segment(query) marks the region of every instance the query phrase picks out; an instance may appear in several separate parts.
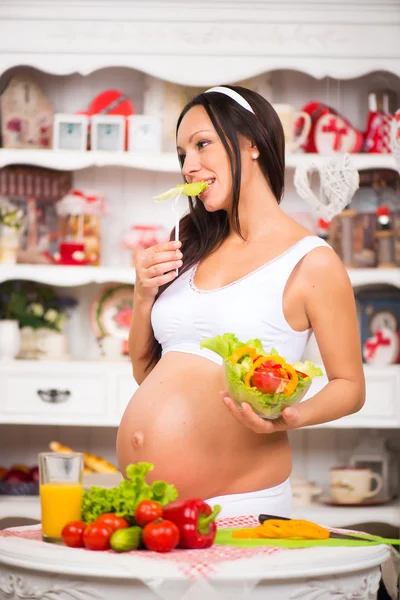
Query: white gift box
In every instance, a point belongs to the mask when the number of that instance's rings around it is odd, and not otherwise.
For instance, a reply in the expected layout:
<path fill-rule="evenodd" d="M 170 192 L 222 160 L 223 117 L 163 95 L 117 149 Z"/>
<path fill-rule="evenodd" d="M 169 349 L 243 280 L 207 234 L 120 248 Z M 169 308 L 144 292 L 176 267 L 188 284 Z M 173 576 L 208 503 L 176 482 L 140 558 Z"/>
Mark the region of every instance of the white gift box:
<path fill-rule="evenodd" d="M 161 139 L 162 133 L 161 118 L 157 116 L 141 115 L 133 115 L 128 117 L 128 152 L 144 152 L 161 153 Z"/>
<path fill-rule="evenodd" d="M 59 150 L 85 151 L 87 147 L 88 124 L 89 120 L 87 115 L 78 115 L 58 113 L 54 115 L 53 130 L 53 148 Z"/>
<path fill-rule="evenodd" d="M 93 115 L 91 118 L 91 150 L 96 151 L 102 151 L 119 152 L 125 150 L 126 117 L 119 115 Z"/>

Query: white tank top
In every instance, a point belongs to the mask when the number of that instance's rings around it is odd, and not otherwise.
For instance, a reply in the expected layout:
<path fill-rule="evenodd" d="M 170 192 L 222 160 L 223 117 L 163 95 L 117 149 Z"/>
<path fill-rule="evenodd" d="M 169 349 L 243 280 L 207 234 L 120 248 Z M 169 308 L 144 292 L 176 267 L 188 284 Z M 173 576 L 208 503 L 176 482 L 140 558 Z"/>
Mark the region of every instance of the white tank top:
<path fill-rule="evenodd" d="M 156 301 L 153 306 L 151 320 L 155 337 L 161 345 L 163 354 L 172 351 L 194 354 L 205 357 L 222 365 L 222 358 L 210 350 L 199 348 L 202 339 L 233 332 L 242 343 L 255 338 L 260 339 L 265 350 L 273 348 L 290 363 L 300 360 L 312 330 L 296 331 L 286 321 L 282 307 L 284 290 L 291 273 L 300 260 L 309 252 L 318 247 L 331 247 L 317 236 L 308 236 L 303 238 L 283 253 L 240 279 L 228 285 L 211 290 L 199 290 L 194 282 L 197 265 L 195 265 L 171 284 Z"/>

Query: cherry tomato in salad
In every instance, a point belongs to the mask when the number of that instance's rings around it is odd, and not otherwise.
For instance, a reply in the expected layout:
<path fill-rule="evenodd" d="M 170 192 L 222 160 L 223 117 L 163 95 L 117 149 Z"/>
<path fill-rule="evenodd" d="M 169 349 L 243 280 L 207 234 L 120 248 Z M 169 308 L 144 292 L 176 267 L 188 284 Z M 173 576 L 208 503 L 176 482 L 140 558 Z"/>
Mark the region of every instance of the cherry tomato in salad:
<path fill-rule="evenodd" d="M 114 531 L 120 529 L 127 528 L 130 526 L 128 522 L 124 517 L 118 516 L 114 513 L 103 513 L 94 521 L 98 525 L 107 525 Z"/>
<path fill-rule="evenodd" d="M 175 548 L 179 542 L 179 529 L 174 523 L 168 520 L 161 520 L 154 521 L 146 525 L 143 530 L 142 539 L 145 546 L 150 550 L 157 552 L 168 552 Z"/>
<path fill-rule="evenodd" d="M 151 500 L 142 500 L 138 505 L 136 509 L 134 517 L 137 525 L 144 527 L 145 525 L 163 517 L 163 508 L 161 504 L 155 501 Z"/>
<path fill-rule="evenodd" d="M 96 521 L 87 526 L 83 533 L 83 541 L 85 547 L 91 550 L 106 550 L 110 549 L 110 539 L 113 532 L 110 526 L 103 524 L 96 524 Z"/>
<path fill-rule="evenodd" d="M 81 521 L 72 521 L 64 526 L 61 535 L 62 540 L 65 545 L 69 547 L 73 547 L 77 548 L 80 547 L 84 547 L 83 537 L 83 533 L 88 524 Z"/>

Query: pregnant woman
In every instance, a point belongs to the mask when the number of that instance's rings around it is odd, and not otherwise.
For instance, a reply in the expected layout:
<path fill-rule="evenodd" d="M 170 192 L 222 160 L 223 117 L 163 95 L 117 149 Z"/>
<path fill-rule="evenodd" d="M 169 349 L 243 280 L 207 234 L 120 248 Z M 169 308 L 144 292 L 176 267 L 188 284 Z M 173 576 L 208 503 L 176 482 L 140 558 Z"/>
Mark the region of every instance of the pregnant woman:
<path fill-rule="evenodd" d="M 195 97 L 181 112 L 177 126 L 177 149 L 185 182 L 207 181 L 210 186 L 190 203 L 190 212 L 181 221 L 179 242 L 167 242 L 140 252 L 137 257 L 134 309 L 129 340 L 133 374 L 139 385 L 124 414 L 117 436 L 117 453 L 122 473 L 131 462 L 148 461 L 155 465 L 151 480 L 164 479 L 177 486 L 180 498 L 199 497 L 222 506 L 221 516 L 267 513 L 288 516 L 291 506 L 290 475 L 293 461 L 287 431 L 330 421 L 358 411 L 364 403 L 365 387 L 353 291 L 344 266 L 330 246 L 295 221 L 279 207 L 284 188 L 285 159 L 284 136 L 280 120 L 269 102 L 253 91 L 236 86 L 214 88 Z M 221 358 L 207 349 L 200 349 L 200 340 L 232 331 L 241 341 L 259 337 L 265 349 L 276 348 L 289 364 L 299 360 L 314 330 L 329 382 L 322 390 L 296 407 L 286 408 L 279 420 L 262 420 L 245 403 L 239 410 L 225 391 Z"/>

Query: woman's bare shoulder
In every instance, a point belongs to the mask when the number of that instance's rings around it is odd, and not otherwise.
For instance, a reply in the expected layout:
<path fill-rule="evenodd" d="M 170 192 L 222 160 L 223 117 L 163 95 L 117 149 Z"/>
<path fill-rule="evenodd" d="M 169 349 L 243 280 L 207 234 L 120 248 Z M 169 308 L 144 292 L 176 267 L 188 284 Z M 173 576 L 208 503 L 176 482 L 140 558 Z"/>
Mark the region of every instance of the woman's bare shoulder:
<path fill-rule="evenodd" d="M 311 284 L 319 283 L 319 285 L 324 284 L 328 289 L 338 285 L 351 286 L 350 280 L 346 268 L 338 255 L 330 246 L 318 246 L 309 252 L 303 259 L 300 267 L 302 276 Z"/>

